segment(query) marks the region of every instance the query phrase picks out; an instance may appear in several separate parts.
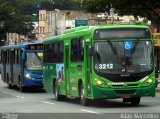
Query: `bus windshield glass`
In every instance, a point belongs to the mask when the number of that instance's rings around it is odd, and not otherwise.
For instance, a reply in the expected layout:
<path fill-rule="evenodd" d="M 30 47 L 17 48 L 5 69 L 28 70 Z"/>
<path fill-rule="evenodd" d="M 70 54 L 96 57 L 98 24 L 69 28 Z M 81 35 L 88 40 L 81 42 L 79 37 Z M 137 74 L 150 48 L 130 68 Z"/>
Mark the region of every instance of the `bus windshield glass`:
<path fill-rule="evenodd" d="M 152 49 L 152 45 L 151 41 L 146 41 L 135 39 L 136 40 L 118 41 L 111 41 L 109 40 L 104 42 L 100 41 L 99 42 L 95 42 L 94 47 L 94 64 L 95 70 L 102 73 L 119 74 L 132 74 L 146 72 L 152 70 L 154 66 L 153 63 L 153 58 L 152 53 L 153 53 Z"/>
<path fill-rule="evenodd" d="M 39 52 L 28 52 L 30 53 L 26 53 L 26 68 L 29 70 L 42 70 L 42 58 L 43 54 Z"/>

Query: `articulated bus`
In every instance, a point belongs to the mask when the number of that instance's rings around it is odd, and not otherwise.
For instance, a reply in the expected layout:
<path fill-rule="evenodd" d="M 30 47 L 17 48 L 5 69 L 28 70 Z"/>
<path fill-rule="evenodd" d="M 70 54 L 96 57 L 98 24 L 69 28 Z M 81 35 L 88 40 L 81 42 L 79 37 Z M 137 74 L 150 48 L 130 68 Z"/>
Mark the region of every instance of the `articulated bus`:
<path fill-rule="evenodd" d="M 15 86 L 19 87 L 19 89 L 22 93 L 26 87 L 33 87 L 42 88 L 43 86 L 43 82 L 42 84 L 43 79 L 42 74 L 42 62 L 43 48 L 43 44 L 38 42 L 39 43 L 22 43 L 15 45 L 2 46 L 0 50 L 1 52 L 1 76 L 2 80 L 8 84 L 8 88 L 12 88 Z"/>
<path fill-rule="evenodd" d="M 83 26 L 67 30 L 61 35 L 45 39 L 43 43 L 44 50 L 43 65 L 44 87 L 47 92 L 54 92 L 56 100 L 62 100 L 66 98 L 72 97 L 79 98 L 82 105 L 88 105 L 91 100 L 109 99 L 122 98 L 124 102 L 129 102 L 133 105 L 138 105 L 142 96 L 155 96 L 155 75 L 154 52 L 154 46 L 152 36 L 150 30 L 147 26 L 137 25 L 106 25 L 102 26 Z"/>

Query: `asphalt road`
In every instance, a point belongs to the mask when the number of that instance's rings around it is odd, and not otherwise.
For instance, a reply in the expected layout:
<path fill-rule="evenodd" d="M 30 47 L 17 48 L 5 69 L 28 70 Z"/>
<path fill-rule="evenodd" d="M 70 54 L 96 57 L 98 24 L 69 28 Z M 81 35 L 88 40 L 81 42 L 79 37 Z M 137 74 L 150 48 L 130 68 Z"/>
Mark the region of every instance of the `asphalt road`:
<path fill-rule="evenodd" d="M 102 101 L 92 103 L 91 105 L 86 107 L 81 105 L 78 100 L 72 99 L 65 101 L 58 102 L 54 100 L 54 96 L 53 94 L 49 94 L 44 91 L 40 89 L 29 89 L 25 91 L 27 92 L 22 93 L 17 90 L 19 89 L 8 89 L 6 84 L 4 83 L 0 80 L 0 119 L 33 119 L 51 119 L 49 118 L 56 119 L 106 119 L 129 118 L 133 118 L 148 117 L 153 116 L 157 119 L 158 118 L 160 118 L 160 92 L 156 92 L 156 97 L 143 97 L 139 106 L 132 106 L 128 103 L 124 103 L 123 104 L 122 99 L 118 99 Z M 142 113 L 144 114 L 142 115 L 138 115 Z M 148 115 L 146 117 L 146 114 L 150 114 Z"/>

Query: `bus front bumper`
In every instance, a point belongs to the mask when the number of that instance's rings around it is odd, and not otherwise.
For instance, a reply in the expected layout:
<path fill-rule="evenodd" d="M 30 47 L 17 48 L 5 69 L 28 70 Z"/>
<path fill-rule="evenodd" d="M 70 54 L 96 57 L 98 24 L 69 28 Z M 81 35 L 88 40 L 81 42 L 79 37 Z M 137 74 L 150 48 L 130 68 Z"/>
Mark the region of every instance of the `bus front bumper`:
<path fill-rule="evenodd" d="M 24 79 L 24 86 L 33 87 L 31 86 L 36 87 L 43 87 L 43 84 L 42 80 L 44 79 Z"/>
<path fill-rule="evenodd" d="M 147 87 L 143 87 L 129 88 L 131 87 L 125 88 L 102 88 L 95 85 L 93 86 L 93 90 L 91 91 L 93 91 L 92 95 L 93 97 L 91 98 L 96 99 L 113 99 L 117 98 L 130 97 L 135 97 L 150 96 L 154 97 L 155 95 L 155 84 L 153 84 Z"/>

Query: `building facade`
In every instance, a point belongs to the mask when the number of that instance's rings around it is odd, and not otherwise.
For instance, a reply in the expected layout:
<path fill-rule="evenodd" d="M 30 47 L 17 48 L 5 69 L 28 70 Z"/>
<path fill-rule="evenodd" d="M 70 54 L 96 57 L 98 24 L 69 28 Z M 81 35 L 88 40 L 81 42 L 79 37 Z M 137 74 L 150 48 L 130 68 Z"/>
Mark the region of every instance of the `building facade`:
<path fill-rule="evenodd" d="M 81 12 L 79 11 L 60 10 L 56 9 L 54 11 L 50 11 L 42 10 L 39 11 L 39 21 L 38 28 L 39 33 L 37 33 L 37 39 L 38 39 L 42 41 L 46 38 L 49 37 L 50 37 L 61 34 L 65 31 L 64 30 L 74 27 L 75 27 L 75 20 L 78 19 L 84 20 L 88 20 L 88 25 L 93 25 L 94 23 L 92 19 L 93 19 L 93 14 Z"/>

